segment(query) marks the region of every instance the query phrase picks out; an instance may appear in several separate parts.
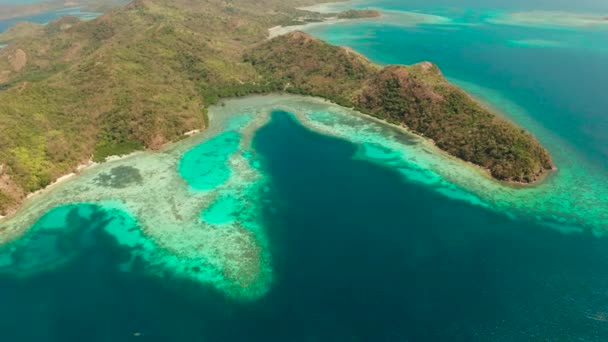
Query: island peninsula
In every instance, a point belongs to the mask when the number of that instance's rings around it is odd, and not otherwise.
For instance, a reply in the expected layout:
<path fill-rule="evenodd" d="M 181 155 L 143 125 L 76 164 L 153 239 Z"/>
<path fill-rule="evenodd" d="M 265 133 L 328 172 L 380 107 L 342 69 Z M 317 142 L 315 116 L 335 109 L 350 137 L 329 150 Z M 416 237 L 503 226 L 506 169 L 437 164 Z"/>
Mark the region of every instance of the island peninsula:
<path fill-rule="evenodd" d="M 352 50 L 331 45 L 301 32 L 294 32 L 267 41 L 268 28 L 289 23 L 308 14 L 295 8 L 315 2 L 292 0 L 235 1 L 137 0 L 124 7 L 115 9 L 91 21 L 81 21 L 73 17 L 61 18 L 27 35 L 17 35 L 0 53 L 0 215 L 13 214 L 28 194 L 43 188 L 90 160 L 102 161 L 108 156 L 127 153 L 140 149 L 157 149 L 167 143 L 182 138 L 185 132 L 207 128 L 206 109 L 225 98 L 279 92 L 318 96 L 407 128 L 434 141 L 437 147 L 454 156 L 487 169 L 494 178 L 508 182 L 533 183 L 554 167 L 547 151 L 530 134 L 492 113 L 461 90 L 447 82 L 435 65 L 425 62 L 410 66 L 377 66 Z M 342 16 L 358 17 L 351 12 Z"/>

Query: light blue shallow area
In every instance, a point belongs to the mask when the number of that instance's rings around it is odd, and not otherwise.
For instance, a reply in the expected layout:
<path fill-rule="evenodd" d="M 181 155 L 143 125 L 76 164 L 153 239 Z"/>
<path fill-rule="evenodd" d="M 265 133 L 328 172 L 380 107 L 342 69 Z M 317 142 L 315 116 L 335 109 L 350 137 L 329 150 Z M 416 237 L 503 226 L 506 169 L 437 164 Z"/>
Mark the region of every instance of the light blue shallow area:
<path fill-rule="evenodd" d="M 235 222 L 237 218 L 238 212 L 242 204 L 240 200 L 237 197 L 229 195 L 222 195 L 213 202 L 206 210 L 202 212 L 201 217 L 206 223 L 219 225 L 220 224 L 226 224 Z"/>
<path fill-rule="evenodd" d="M 608 85 L 608 23 L 597 18 L 608 17 L 608 2 L 591 0 L 579 3 L 552 1 L 489 1 L 467 0 L 456 3 L 447 0 L 413 1 L 380 0 L 351 2 L 349 6 L 378 8 L 385 16 L 379 20 L 363 20 L 308 27 L 308 32 L 333 44 L 349 46 L 379 64 L 413 64 L 423 61 L 436 63 L 447 78 L 495 111 L 535 135 L 549 151 L 558 169 L 540 185 L 528 188 L 519 193 L 536 190 L 548 194 L 555 190 L 555 196 L 546 196 L 546 213 L 554 212 L 556 217 L 574 214 L 579 222 L 593 222 L 588 225 L 605 232 L 608 212 L 608 98 L 604 93 Z M 430 174 L 411 165 L 406 166 L 394 165 L 410 180 L 433 184 L 438 182 Z M 364 146 L 363 157 L 386 164 L 394 164 L 393 160 L 383 161 L 383 152 L 372 146 Z M 451 198 L 464 199 L 460 191 L 440 188 L 439 192 Z M 497 205 L 506 210 L 512 198 L 495 198 Z M 412 12 L 428 19 L 411 23 Z M 468 188 L 475 188 L 476 184 L 468 183 Z"/>
<path fill-rule="evenodd" d="M 13 242 L 0 247 L 0 274 L 7 273 L 22 277 L 54 269 L 72 261 L 74 257 L 86 249 L 96 245 L 100 228 L 106 231 L 119 245 L 128 246 L 134 248 L 146 240 L 137 226 L 135 219 L 118 209 L 109 207 L 105 208 L 97 205 L 83 203 L 79 204 L 69 204 L 53 208 L 43 215 L 27 232 L 24 236 Z"/>
<path fill-rule="evenodd" d="M 205 263 L 190 263 L 191 257 L 170 257 L 139 230 L 133 217 L 115 207 L 75 204 L 58 207 L 45 214 L 18 242 L 0 247 L 0 331 L 6 341 L 45 341 L 49 336 L 65 342 L 96 338 L 115 340 L 169 336 L 174 341 L 288 341 L 292 340 L 377 341 L 605 341 L 608 333 L 608 276 L 608 238 L 594 236 L 576 227 L 549 229 L 537 223 L 545 217 L 520 219 L 484 208 L 483 202 L 419 165 L 421 158 L 403 161 L 406 156 L 369 138 L 370 143 L 353 144 L 311 133 L 287 115 L 277 115 L 257 134 L 251 151 L 238 151 L 247 136 L 229 130 L 244 128 L 252 117 L 236 117 L 227 122 L 227 130 L 186 152 L 177 168 L 190 187 L 211 202 L 198 217 L 222 235 L 233 225 L 263 217 L 257 230 L 244 225 L 248 232 L 268 231 L 270 243 L 260 249 L 272 251 L 276 278 L 267 297 L 251 303 L 235 303 L 216 293 L 175 278 L 172 271 L 177 269 L 193 278 Z M 600 51 L 589 45 L 587 53 L 568 44 L 548 47 L 548 42 L 561 41 L 581 32 L 559 33 L 527 28 L 465 25 L 479 20 L 479 11 L 462 11 L 466 17 L 454 20 L 459 25 L 396 27 L 359 23 L 349 28 L 332 27 L 333 42 L 346 42 L 381 62 L 405 63 L 428 59 L 438 62 L 445 73 L 475 95 L 502 94 L 526 108 L 531 113 L 512 111 L 507 102 L 490 101 L 508 113 L 513 120 L 534 131 L 556 156 L 560 174 L 608 176 L 603 167 L 587 172 L 580 166 L 602 160 L 604 110 L 601 94 L 605 69 Z M 242 156 L 269 181 L 260 207 L 247 204 L 260 193 L 243 179 L 235 191 L 226 191 L 238 176 L 235 160 Z M 403 10 L 406 5 L 450 15 L 459 10 L 434 7 L 455 5 L 453 0 L 385 1 Z M 464 0 L 458 4 L 511 7 L 524 2 Z M 244 242 L 245 234 L 233 239 L 217 240 L 205 247 L 218 250 Z M 234 259 L 251 257 L 256 249 L 236 248 L 225 256 Z M 308 119 L 331 124 L 336 115 L 319 111 Z M 215 284 L 229 272 L 205 273 L 205 282 Z M 576 147 L 576 158 L 570 158 L 562 142 Z M 347 125 L 358 129 L 352 138 L 371 134 L 360 126 Z M 589 189 L 568 183 L 575 193 Z M 569 6 L 588 5 L 591 0 L 582 0 Z M 494 94 L 476 85 L 500 90 Z M 561 177 L 546 180 L 549 186 Z M 563 212 L 555 211 L 557 223 Z M 41 277 L 18 277 L 36 273 Z M 596 204 L 598 213 L 607 208 Z M 595 73 L 588 83 L 580 82 Z"/>
<path fill-rule="evenodd" d="M 393 10 L 384 21 L 360 21 L 310 27 L 309 32 L 333 44 L 350 46 L 380 64 L 412 64 L 423 61 L 435 62 L 449 79 L 463 81 L 457 84 L 472 92 L 467 85 L 484 88 L 500 94 L 521 107 L 527 113 L 519 115 L 499 106 L 509 118 L 533 132 L 555 154 L 559 154 L 561 146 L 554 145 L 545 132 L 537 129 L 533 125 L 541 126 L 562 139 L 582 158 L 602 168 L 604 173 L 608 174 L 608 100 L 604 93 L 608 85 L 608 25 L 565 26 L 556 31 L 553 26 L 589 16 L 608 17 L 608 1 L 591 1 L 563 4 L 553 1 L 477 1 L 471 0 L 454 2 L 442 0 L 422 1 L 379 0 L 353 2 L 354 6 Z M 533 19 L 535 11 L 540 10 L 538 16 L 549 18 L 551 13 L 564 20 L 553 24 L 549 21 L 535 26 L 511 20 L 510 14 L 523 12 Z M 398 19 L 412 12 L 441 17 L 443 21 L 404 25 Z M 573 7 L 588 14 L 574 14 Z M 500 24 L 510 20 L 511 24 Z"/>
<path fill-rule="evenodd" d="M 90 20 L 95 18 L 102 14 L 97 12 L 90 12 L 82 10 L 80 7 L 71 7 L 58 10 L 36 14 L 35 15 L 19 17 L 15 18 L 0 20 L 0 33 L 8 29 L 16 23 L 18 22 L 27 21 L 36 23 L 41 24 L 46 24 L 54 20 L 64 16 L 75 16 L 83 20 Z"/>
<path fill-rule="evenodd" d="M 179 173 L 192 189 L 199 191 L 211 190 L 222 184 L 229 178 L 231 173 L 230 168 L 227 163 L 230 156 L 237 151 L 241 138 L 239 133 L 232 131 L 227 131 L 200 144 L 184 154 L 179 164 Z"/>
<path fill-rule="evenodd" d="M 225 125 L 225 130 L 227 131 L 236 130 L 240 130 L 244 128 L 249 124 L 250 124 L 254 117 L 252 114 L 244 113 L 245 114 L 240 114 L 231 116 L 227 121 Z"/>

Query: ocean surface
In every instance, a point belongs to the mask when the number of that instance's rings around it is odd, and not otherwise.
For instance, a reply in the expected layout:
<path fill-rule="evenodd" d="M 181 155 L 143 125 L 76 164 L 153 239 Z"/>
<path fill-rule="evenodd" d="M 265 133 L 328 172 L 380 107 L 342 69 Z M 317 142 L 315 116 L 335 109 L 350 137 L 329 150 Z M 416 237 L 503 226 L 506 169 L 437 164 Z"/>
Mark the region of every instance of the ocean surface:
<path fill-rule="evenodd" d="M 32 4 L 36 3 L 43 2 L 43 0 L 0 0 L 0 5 L 5 6 L 23 5 L 28 4 Z"/>
<path fill-rule="evenodd" d="M 375 61 L 384 64 L 411 64 L 427 60 L 436 63 L 445 75 L 474 94 L 493 104 L 493 95 L 500 95 L 522 108 L 527 114 L 514 113 L 496 104 L 507 116 L 534 131 L 527 121 L 533 120 L 539 125 L 576 149 L 578 155 L 600 166 L 605 172 L 608 167 L 608 98 L 602 94 L 608 87 L 608 22 L 603 20 L 608 13 L 608 2 L 602 1 L 565 2 L 553 1 L 416 1 L 379 0 L 372 2 L 354 2 L 355 7 L 372 7 L 390 10 L 384 20 L 355 22 L 314 27 L 310 32 L 334 44 L 350 46 Z M 597 16 L 603 24 L 576 25 L 578 17 Z M 535 132 L 546 143 L 549 139 L 541 132 Z M 516 12 L 527 16 L 510 16 Z"/>
<path fill-rule="evenodd" d="M 69 7 L 58 10 L 36 14 L 34 15 L 19 17 L 8 19 L 0 19 L 0 32 L 6 31 L 8 29 L 16 23 L 24 21 L 34 22 L 40 24 L 46 24 L 54 20 L 67 15 L 75 16 L 83 20 L 92 20 L 103 13 L 85 11 L 78 7 Z"/>
<path fill-rule="evenodd" d="M 493 182 L 475 168 L 443 155 L 420 138 L 320 100 L 291 96 L 263 96 L 228 101 L 210 111 L 211 126 L 207 131 L 156 153 L 144 152 L 96 166 L 32 199 L 19 215 L 0 224 L 0 333 L 5 341 L 593 341 L 608 341 L 608 111 L 603 89 L 608 89 L 608 31 L 585 12 L 608 13 L 606 3 L 579 1 L 574 17 L 570 2 L 459 1 L 427 1 L 381 1 L 347 5 L 387 10 L 381 21 L 361 21 L 309 27 L 308 31 L 333 43 L 350 46 L 379 63 L 411 63 L 429 59 L 439 65 L 445 75 L 496 110 L 537 135 L 554 156 L 560 171 L 536 187 L 516 188 Z"/>

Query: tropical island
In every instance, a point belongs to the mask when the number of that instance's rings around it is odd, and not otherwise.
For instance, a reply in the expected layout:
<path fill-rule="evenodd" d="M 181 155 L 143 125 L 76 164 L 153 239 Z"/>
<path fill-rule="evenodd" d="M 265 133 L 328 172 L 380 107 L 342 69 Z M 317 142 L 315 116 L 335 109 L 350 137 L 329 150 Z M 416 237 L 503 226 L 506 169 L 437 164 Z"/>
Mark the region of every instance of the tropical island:
<path fill-rule="evenodd" d="M 104 12 L 112 8 L 126 4 L 129 0 L 67 0 L 50 0 L 46 1 L 40 1 L 32 2 L 28 1 L 24 3 L 8 4 L 0 4 L 0 19 L 8 19 L 41 14 L 47 12 L 64 10 L 73 8 L 77 8 L 92 12 Z"/>
<path fill-rule="evenodd" d="M 311 4 L 315 1 L 267 0 L 262 2 L 205 0 L 194 2 L 182 0 L 137 0 L 124 7 L 115 9 L 89 22 L 73 17 L 63 17 L 39 29 L 24 25 L 0 53 L 0 215 L 13 214 L 29 193 L 39 190 L 91 160 L 102 161 L 108 156 L 125 154 L 140 149 L 157 149 L 169 142 L 183 138 L 185 133 L 203 129 L 208 126 L 207 109 L 225 98 L 279 92 L 317 96 L 401 126 L 430 139 L 445 152 L 486 169 L 497 180 L 532 184 L 554 167 L 548 152 L 530 134 L 492 113 L 461 90 L 448 83 L 434 64 L 426 62 L 410 66 L 378 66 L 350 49 L 333 46 L 301 32 L 293 32 L 267 41 L 268 28 L 291 23 L 309 14 L 294 7 Z M 376 16 L 371 12 L 347 12 L 347 17 Z"/>
<path fill-rule="evenodd" d="M 336 15 L 337 18 L 342 19 L 357 19 L 372 18 L 376 18 L 381 16 L 381 13 L 379 11 L 371 9 L 349 9 L 351 10 L 346 10 L 341 12 Z"/>

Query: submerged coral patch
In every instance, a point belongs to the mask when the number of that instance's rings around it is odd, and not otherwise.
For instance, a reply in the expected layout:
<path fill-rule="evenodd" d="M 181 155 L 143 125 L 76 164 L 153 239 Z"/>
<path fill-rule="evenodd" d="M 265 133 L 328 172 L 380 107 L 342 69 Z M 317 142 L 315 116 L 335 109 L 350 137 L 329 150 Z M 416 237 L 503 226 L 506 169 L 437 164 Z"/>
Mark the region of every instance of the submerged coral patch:
<path fill-rule="evenodd" d="M 427 140 L 359 113 L 314 98 L 280 95 L 230 100 L 210 111 L 211 125 L 206 132 L 171 146 L 161 152 L 143 152 L 96 166 L 46 192 L 33 197 L 17 215 L 1 223 L 0 273 L 18 276 L 28 276 L 58 267 L 72 260 L 101 234 L 109 236 L 127 251 L 121 270 L 132 271 L 135 265 L 152 275 L 180 277 L 203 284 L 209 284 L 234 299 L 257 299 L 268 291 L 272 282 L 271 255 L 263 214 L 277 206 L 265 195 L 272 186 L 251 141 L 255 132 L 267 122 L 271 113 L 280 109 L 309 129 L 349 141 L 359 148 L 352 157 L 399 171 L 405 181 L 419 184 L 450 198 L 495 210 L 514 218 L 523 217 L 544 223 L 557 230 L 570 231 L 573 226 L 589 228 L 600 234 L 605 232 L 607 197 L 602 195 L 602 186 L 584 192 L 597 181 L 582 176 L 570 164 L 550 179 L 533 187 L 514 187 L 492 180 L 483 170 L 442 153 Z M 276 141 L 285 145 L 289 141 Z"/>
<path fill-rule="evenodd" d="M 240 135 L 236 132 L 232 131 L 228 131 L 217 136 L 199 145 L 185 153 L 179 164 L 179 173 L 188 183 L 194 190 L 210 190 L 224 183 L 230 176 L 231 168 L 227 165 L 228 157 L 237 150 L 240 140 Z"/>
<path fill-rule="evenodd" d="M 204 221 L 210 224 L 225 224 L 234 222 L 238 213 L 240 209 L 240 203 L 239 199 L 233 196 L 229 195 L 223 195 L 218 198 L 204 211 L 203 211 L 201 216 Z"/>
<path fill-rule="evenodd" d="M 3 273 L 17 276 L 38 273 L 70 261 L 85 247 L 84 242 L 94 243 L 93 235 L 102 233 L 108 235 L 129 252 L 129 256 L 120 267 L 126 271 L 132 270 L 135 261 L 143 265 L 146 273 L 163 276 L 168 274 L 212 285 L 233 298 L 255 298 L 267 292 L 271 277 L 265 232 L 260 227 L 258 195 L 266 186 L 260 171 L 251 165 L 256 161 L 255 153 L 249 150 L 248 142 L 256 128 L 264 123 L 264 115 L 240 114 L 219 109 L 210 114 L 213 118 L 212 124 L 206 132 L 169 147 L 162 152 L 144 152 L 108 162 L 83 171 L 80 175 L 44 193 L 34 197 L 18 215 L 1 224 L 2 240 L 6 242 L 0 255 Z M 55 247 L 73 241 L 61 249 Z M 229 197 L 230 203 L 223 201 Z"/>
<path fill-rule="evenodd" d="M 8 273 L 21 277 L 39 273 L 43 271 L 50 271 L 68 262 L 81 251 L 94 243 L 93 235 L 96 230 L 110 224 L 113 219 L 112 215 L 92 205 L 83 204 L 81 205 L 66 205 L 54 208 L 42 216 L 28 231 L 25 235 L 18 240 L 0 247 L 0 273 Z"/>
<path fill-rule="evenodd" d="M 124 166 L 118 166 L 112 169 L 108 172 L 100 174 L 96 179 L 98 185 L 106 187 L 117 188 L 124 188 L 133 185 L 141 185 L 143 181 L 141 174 L 138 169 L 130 166 L 122 165 Z"/>

